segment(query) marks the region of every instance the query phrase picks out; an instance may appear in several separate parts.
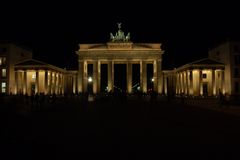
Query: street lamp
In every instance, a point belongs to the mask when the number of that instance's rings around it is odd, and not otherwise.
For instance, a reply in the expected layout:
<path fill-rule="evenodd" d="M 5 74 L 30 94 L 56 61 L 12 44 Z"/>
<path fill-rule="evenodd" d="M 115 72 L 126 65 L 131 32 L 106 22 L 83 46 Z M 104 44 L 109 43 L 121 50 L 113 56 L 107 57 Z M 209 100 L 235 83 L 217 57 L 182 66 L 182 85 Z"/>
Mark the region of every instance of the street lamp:
<path fill-rule="evenodd" d="M 152 78 L 151 81 L 154 82 L 154 78 Z"/>
<path fill-rule="evenodd" d="M 93 87 L 92 89 L 93 86 L 92 85 L 93 80 L 91 76 L 89 77 L 88 78 L 88 86 L 87 84 L 88 88 L 87 86 L 88 90 L 87 88 L 89 94 L 92 94 Z"/>
<path fill-rule="evenodd" d="M 93 82 L 92 81 L 92 77 L 89 77 L 88 80 L 89 83 Z"/>

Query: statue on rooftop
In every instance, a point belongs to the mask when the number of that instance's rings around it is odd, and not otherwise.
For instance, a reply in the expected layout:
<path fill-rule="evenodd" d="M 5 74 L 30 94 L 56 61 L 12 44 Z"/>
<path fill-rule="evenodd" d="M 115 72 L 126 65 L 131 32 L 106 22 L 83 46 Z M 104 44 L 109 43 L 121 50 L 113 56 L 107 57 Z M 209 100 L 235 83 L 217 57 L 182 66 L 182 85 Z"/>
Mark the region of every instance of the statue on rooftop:
<path fill-rule="evenodd" d="M 126 42 L 130 41 L 130 32 L 128 32 L 127 37 L 126 35 L 125 40 Z"/>
<path fill-rule="evenodd" d="M 119 31 L 121 28 L 121 23 L 117 23 Z"/>
<path fill-rule="evenodd" d="M 115 40 L 115 38 L 111 32 L 110 34 L 110 41 L 114 42 Z"/>
<path fill-rule="evenodd" d="M 125 36 L 123 31 L 121 29 L 121 23 L 117 23 L 118 27 L 118 31 L 116 32 L 115 37 L 111 32 L 110 35 L 110 41 L 113 42 L 129 42 L 130 40 L 130 32 L 126 35 L 128 36 Z"/>

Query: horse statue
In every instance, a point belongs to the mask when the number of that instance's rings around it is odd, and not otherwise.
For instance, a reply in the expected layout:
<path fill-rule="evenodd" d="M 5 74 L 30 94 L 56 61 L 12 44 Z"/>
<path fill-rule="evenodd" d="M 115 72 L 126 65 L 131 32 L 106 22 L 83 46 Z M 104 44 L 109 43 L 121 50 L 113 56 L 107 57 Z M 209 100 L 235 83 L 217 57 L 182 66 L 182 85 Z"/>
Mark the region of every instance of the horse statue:
<path fill-rule="evenodd" d="M 121 23 L 116 23 L 118 24 L 118 28 L 119 30 L 115 33 L 115 37 L 111 32 L 110 35 L 110 41 L 113 42 L 126 42 L 130 41 L 130 32 L 126 35 L 128 36 L 125 36 L 123 31 L 121 29 Z"/>
<path fill-rule="evenodd" d="M 115 38 L 111 32 L 110 34 L 110 39 L 113 43 L 115 40 Z"/>
<path fill-rule="evenodd" d="M 128 41 L 126 42 L 130 41 L 130 33 L 129 31 L 126 37 L 125 36 L 125 41 Z"/>

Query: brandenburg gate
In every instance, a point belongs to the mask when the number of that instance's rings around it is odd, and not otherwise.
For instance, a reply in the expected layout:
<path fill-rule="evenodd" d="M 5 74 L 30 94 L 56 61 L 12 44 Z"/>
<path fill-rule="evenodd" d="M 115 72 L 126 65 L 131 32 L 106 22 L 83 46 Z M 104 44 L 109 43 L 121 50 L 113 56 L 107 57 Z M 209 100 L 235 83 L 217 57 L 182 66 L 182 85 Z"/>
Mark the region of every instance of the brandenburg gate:
<path fill-rule="evenodd" d="M 101 64 L 107 64 L 108 90 L 109 92 L 114 90 L 114 64 L 126 64 L 127 72 L 127 92 L 132 94 L 132 64 L 140 64 L 140 90 L 143 92 L 147 92 L 147 64 L 153 64 L 153 88 L 156 92 L 161 94 L 163 89 L 162 67 L 162 55 L 164 52 L 161 48 L 161 43 L 132 43 L 130 40 L 130 32 L 125 36 L 123 31 L 121 29 L 121 23 L 118 23 L 118 30 L 114 36 L 111 32 L 110 35 L 110 41 L 105 44 L 79 44 L 79 50 L 75 52 L 78 56 L 79 67 L 78 82 L 78 92 L 82 93 L 87 92 L 88 78 L 88 64 L 93 64 L 93 76 L 92 81 L 93 85 L 92 89 L 94 94 L 99 93 L 101 86 Z"/>

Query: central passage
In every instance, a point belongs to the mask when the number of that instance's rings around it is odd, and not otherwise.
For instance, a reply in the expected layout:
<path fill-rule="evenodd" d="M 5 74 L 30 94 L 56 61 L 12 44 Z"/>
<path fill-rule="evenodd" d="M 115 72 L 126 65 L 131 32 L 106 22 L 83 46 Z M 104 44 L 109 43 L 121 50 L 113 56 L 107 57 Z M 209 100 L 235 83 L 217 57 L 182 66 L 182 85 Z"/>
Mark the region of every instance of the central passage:
<path fill-rule="evenodd" d="M 126 70 L 126 64 L 114 64 L 114 91 L 118 91 L 122 92 L 122 91 L 126 92 L 127 87 Z"/>

